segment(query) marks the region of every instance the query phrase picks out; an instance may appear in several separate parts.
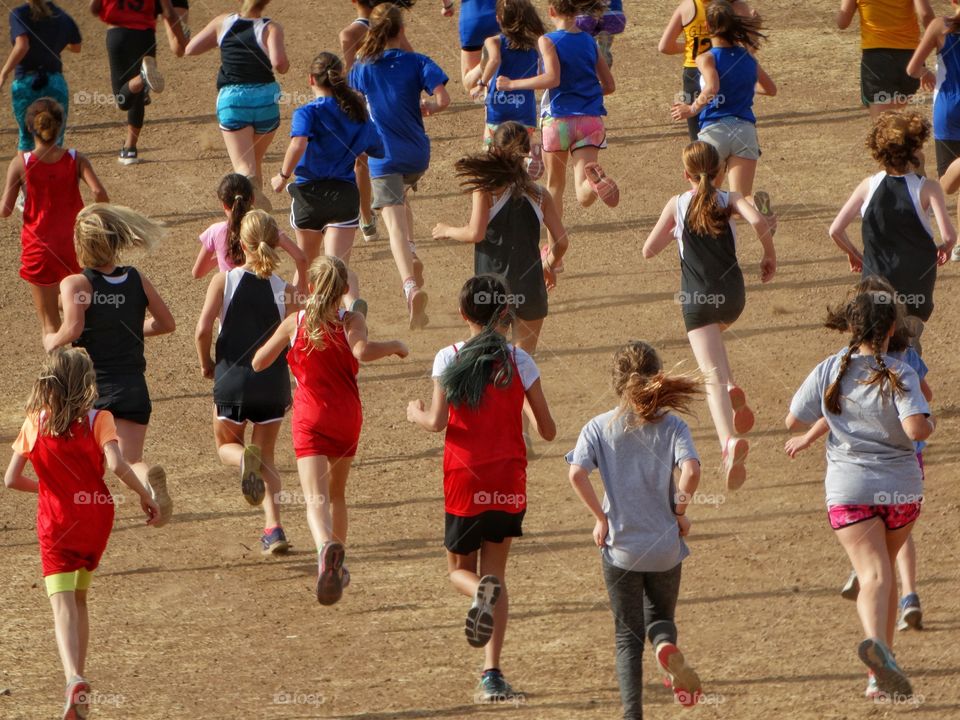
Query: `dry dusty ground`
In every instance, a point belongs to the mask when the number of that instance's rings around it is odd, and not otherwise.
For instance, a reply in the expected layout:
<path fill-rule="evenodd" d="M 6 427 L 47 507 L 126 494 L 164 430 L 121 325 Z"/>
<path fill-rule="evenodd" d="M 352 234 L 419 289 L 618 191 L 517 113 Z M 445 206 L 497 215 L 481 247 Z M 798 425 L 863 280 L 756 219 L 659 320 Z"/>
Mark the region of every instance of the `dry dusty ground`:
<path fill-rule="evenodd" d="M 477 146 L 483 116 L 454 85 L 451 112 L 429 122 L 435 161 L 417 196 L 417 231 L 432 298 L 430 329 L 413 337 L 405 328 L 395 272 L 386 242 L 357 246 L 354 260 L 370 302 L 372 334 L 409 340 L 412 356 L 363 368 L 361 382 L 367 421 L 350 487 L 352 586 L 339 606 L 322 609 L 311 596 L 316 563 L 301 507 L 290 505 L 284 522 L 296 550 L 284 559 L 262 559 L 256 547 L 260 516 L 241 499 L 233 475 L 218 466 L 210 429 L 210 384 L 198 372 L 191 336 L 206 285 L 189 277 L 199 231 L 218 218 L 215 183 L 230 168 L 213 118 L 216 57 L 176 61 L 164 46 L 159 54 L 170 88 L 149 107 L 139 167 L 117 166 L 121 115 L 103 102 L 110 92 L 101 26 L 68 1 L 86 36 L 85 51 L 66 65 L 75 100 L 68 141 L 91 156 L 112 197 L 169 223 L 168 240 L 149 255 L 129 258 L 155 280 L 180 323 L 176 334 L 148 342 L 149 375 L 155 406 L 147 457 L 166 466 L 176 495 L 177 520 L 163 530 L 144 529 L 128 493 L 91 596 L 93 641 L 88 667 L 98 693 L 95 718 L 110 719 L 464 718 L 489 713 L 519 719 L 614 718 L 619 712 L 611 621 L 587 515 L 569 489 L 563 457 L 587 419 L 612 405 L 607 369 L 612 350 L 629 337 L 645 338 L 659 347 L 667 364 L 693 364 L 674 297 L 679 265 L 672 251 L 645 264 L 639 248 L 667 196 L 683 189 L 679 161 L 685 131 L 669 122 L 667 107 L 681 80 L 679 60 L 656 55 L 656 42 L 672 2 L 628 3 L 632 24 L 616 45 L 618 92 L 609 99 L 610 146 L 602 161 L 624 190 L 621 207 L 568 210 L 572 249 L 551 307 L 538 359 L 560 433 L 530 464 L 527 532 L 510 560 L 512 614 L 503 667 L 528 700 L 518 707 L 485 708 L 471 701 L 482 657 L 461 640 L 465 601 L 448 586 L 442 542 L 441 440 L 405 423 L 405 401 L 428 394 L 430 361 L 438 348 L 464 336 L 455 305 L 456 292 L 473 267 L 470 249 L 428 239 L 436 220 L 466 218 L 468 204 L 451 182 L 451 161 Z M 691 421 L 705 461 L 704 502 L 691 510 L 693 531 L 678 613 L 683 646 L 705 680 L 706 703 L 689 713 L 673 704 L 649 656 L 646 701 L 649 718 L 881 718 L 904 712 L 931 720 L 960 718 L 960 650 L 958 646 L 958 456 L 953 450 L 960 391 L 949 379 L 960 373 L 957 266 L 943 267 L 925 347 L 941 425 L 928 450 L 927 506 L 917 528 L 926 631 L 898 636 L 898 654 L 920 697 L 915 705 L 890 710 L 862 699 L 865 674 L 854 653 L 861 634 L 853 606 L 837 596 L 848 565 L 824 518 L 821 451 L 790 461 L 784 456 L 782 420 L 791 394 L 814 364 L 842 342 L 819 327 L 825 305 L 839 298 L 853 279 L 825 233 L 829 222 L 859 178 L 874 170 L 862 147 L 867 121 L 859 107 L 857 33 L 832 30 L 832 0 L 786 5 L 759 0 L 773 38 L 761 58 L 782 89 L 780 97 L 757 101 L 764 151 L 757 185 L 769 189 L 780 212 L 779 273 L 767 287 L 757 281 L 758 242 L 744 232 L 741 258 L 750 284 L 747 309 L 727 340 L 732 362 L 759 412 L 747 486 L 726 495 L 714 471 L 720 459 L 705 404 Z M 34 534 L 34 497 L 8 491 L 0 496 L 0 546 L 7 579 L 0 585 L 0 690 L 0 718 L 56 718 L 63 686 Z M 41 353 L 27 290 L 18 278 L 18 222 L 3 223 L 0 258 L 8 280 L 0 285 L 0 438 L 12 441 Z M 336 48 L 336 31 L 352 17 L 346 0 L 275 2 L 270 11 L 286 26 L 293 70 L 282 82 L 296 103 L 306 97 L 306 64 L 318 50 Z M 412 42 L 454 75 L 458 64 L 454 21 L 441 19 L 433 1 L 422 0 L 409 22 Z M 283 481 L 292 493 L 298 487 L 287 428 L 281 436 Z M 196 29 L 230 2 L 196 2 L 191 21 Z M 12 155 L 16 136 L 5 114 L 3 144 Z M 268 158 L 273 172 L 287 143 L 278 138 Z"/>

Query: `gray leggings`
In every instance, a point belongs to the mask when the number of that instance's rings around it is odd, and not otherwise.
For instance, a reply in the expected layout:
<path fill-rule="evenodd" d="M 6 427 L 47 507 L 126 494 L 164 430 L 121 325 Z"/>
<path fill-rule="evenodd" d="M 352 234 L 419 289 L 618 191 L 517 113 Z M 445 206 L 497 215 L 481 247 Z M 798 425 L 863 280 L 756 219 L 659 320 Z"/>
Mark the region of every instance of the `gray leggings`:
<path fill-rule="evenodd" d="M 642 660 L 645 638 L 649 638 L 654 649 L 663 642 L 677 643 L 677 631 L 674 619 L 681 578 L 681 563 L 666 572 L 647 572 L 623 570 L 602 559 L 603 573 L 615 621 L 616 663 L 624 720 L 642 720 Z"/>

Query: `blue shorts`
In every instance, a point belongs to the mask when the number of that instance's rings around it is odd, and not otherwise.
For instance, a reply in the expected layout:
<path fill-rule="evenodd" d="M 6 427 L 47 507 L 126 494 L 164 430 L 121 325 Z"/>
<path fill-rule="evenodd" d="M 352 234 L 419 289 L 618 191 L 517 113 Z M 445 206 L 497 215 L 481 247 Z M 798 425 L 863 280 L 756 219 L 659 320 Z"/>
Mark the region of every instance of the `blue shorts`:
<path fill-rule="evenodd" d="M 276 130 L 280 124 L 279 98 L 281 93 L 279 83 L 252 84 L 227 85 L 220 89 L 217 99 L 217 115 L 220 128 L 225 131 L 237 131 L 249 127 L 254 129 L 255 134 L 265 134 Z"/>
<path fill-rule="evenodd" d="M 14 79 L 11 86 L 11 92 L 13 111 L 19 130 L 18 151 L 30 151 L 34 149 L 34 138 L 26 127 L 25 119 L 27 110 L 32 103 L 43 97 L 49 97 L 55 100 L 64 108 L 64 123 L 57 143 L 62 145 L 66 128 L 69 105 L 69 97 L 67 84 L 62 73 L 51 73 L 46 75 L 46 83 L 37 89 L 32 86 L 41 80 L 36 73 L 31 73 L 19 78 Z"/>
<path fill-rule="evenodd" d="M 459 32 L 461 49 L 465 51 L 477 51 L 481 50 L 486 39 L 500 33 L 500 27 L 495 14 L 496 3 L 491 3 L 489 8 L 479 8 L 480 12 L 464 14 L 462 4 L 459 22 Z"/>

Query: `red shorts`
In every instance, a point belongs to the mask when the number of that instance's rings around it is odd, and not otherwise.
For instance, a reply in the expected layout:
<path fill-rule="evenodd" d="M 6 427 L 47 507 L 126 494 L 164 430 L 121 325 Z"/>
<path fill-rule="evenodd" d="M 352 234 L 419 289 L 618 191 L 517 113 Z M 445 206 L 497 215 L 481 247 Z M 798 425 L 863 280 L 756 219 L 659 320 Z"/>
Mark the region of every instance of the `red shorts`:
<path fill-rule="evenodd" d="M 831 527 L 837 530 L 877 517 L 883 521 L 887 530 L 897 530 L 917 520 L 921 510 L 921 502 L 887 505 L 859 505 L 855 504 L 841 505 L 833 505 L 828 508 L 828 515 Z"/>
<path fill-rule="evenodd" d="M 295 454 L 298 459 L 316 456 L 323 456 L 331 458 L 355 457 L 362 426 L 362 411 L 357 403 L 355 412 L 348 412 L 349 408 L 345 404 L 342 413 L 332 421 L 299 411 L 295 397 L 293 419 L 291 427 Z"/>

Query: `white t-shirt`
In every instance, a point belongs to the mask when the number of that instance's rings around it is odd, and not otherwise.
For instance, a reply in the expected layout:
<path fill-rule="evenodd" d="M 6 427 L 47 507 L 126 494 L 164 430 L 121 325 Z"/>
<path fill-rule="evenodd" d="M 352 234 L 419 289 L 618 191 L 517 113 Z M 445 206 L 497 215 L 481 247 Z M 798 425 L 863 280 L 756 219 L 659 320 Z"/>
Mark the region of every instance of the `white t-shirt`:
<path fill-rule="evenodd" d="M 525 351 L 508 343 L 508 347 L 513 354 L 525 392 L 533 385 L 540 376 L 539 370 L 531 356 Z M 452 346 L 445 347 L 439 351 L 435 357 L 433 366 L 432 377 L 439 378 L 447 367 L 455 360 L 458 351 L 465 343 L 459 342 Z"/>

